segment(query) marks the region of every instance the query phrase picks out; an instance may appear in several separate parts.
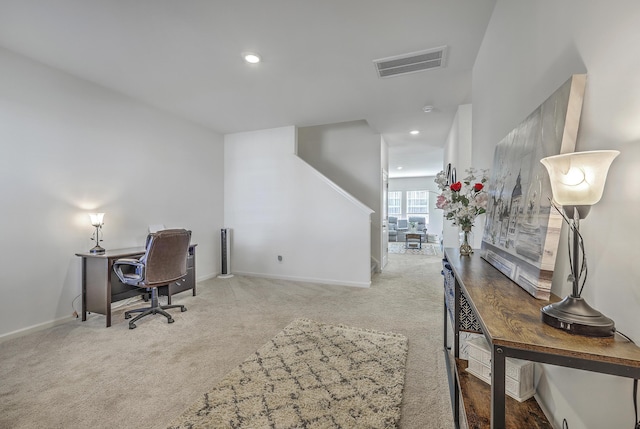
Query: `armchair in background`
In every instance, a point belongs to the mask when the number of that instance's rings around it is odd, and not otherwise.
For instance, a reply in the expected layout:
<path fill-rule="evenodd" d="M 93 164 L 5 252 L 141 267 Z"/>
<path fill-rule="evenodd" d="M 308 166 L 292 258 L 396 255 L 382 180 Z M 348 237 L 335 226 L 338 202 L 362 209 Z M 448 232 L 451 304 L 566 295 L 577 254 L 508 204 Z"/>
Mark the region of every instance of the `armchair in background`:
<path fill-rule="evenodd" d="M 405 247 L 408 248 L 411 246 L 422 248 L 422 243 L 427 243 L 427 230 L 424 217 L 414 216 L 408 217 L 409 229 L 405 236 Z"/>
<path fill-rule="evenodd" d="M 389 242 L 393 242 L 397 241 L 397 217 L 392 216 L 388 216 L 388 226 Z"/>
<path fill-rule="evenodd" d="M 129 258 L 115 260 L 113 267 L 114 271 L 122 283 L 151 291 L 151 306 L 127 311 L 125 313 L 125 318 L 129 320 L 131 313 L 138 312 L 142 313 L 129 322 L 129 329 L 135 329 L 135 322 L 148 315 L 155 314 L 162 314 L 168 319 L 168 323 L 175 322 L 170 314 L 164 310 L 172 308 L 180 308 L 182 312 L 186 311 L 186 307 L 182 305 L 168 305 L 162 306 L 158 304 L 158 287 L 168 285 L 185 277 L 187 273 L 187 257 L 191 234 L 191 231 L 183 229 L 168 229 L 148 234 L 145 255 L 138 259 Z"/>
<path fill-rule="evenodd" d="M 407 219 L 398 219 L 397 226 L 397 241 L 405 242 L 405 235 L 407 231 L 408 233 L 409 227 Z"/>
<path fill-rule="evenodd" d="M 415 225 L 415 233 L 417 233 L 423 236 L 423 241 L 426 241 L 427 227 L 426 229 L 425 217 L 414 216 L 410 216 L 408 219 L 409 224 L 411 225 Z"/>

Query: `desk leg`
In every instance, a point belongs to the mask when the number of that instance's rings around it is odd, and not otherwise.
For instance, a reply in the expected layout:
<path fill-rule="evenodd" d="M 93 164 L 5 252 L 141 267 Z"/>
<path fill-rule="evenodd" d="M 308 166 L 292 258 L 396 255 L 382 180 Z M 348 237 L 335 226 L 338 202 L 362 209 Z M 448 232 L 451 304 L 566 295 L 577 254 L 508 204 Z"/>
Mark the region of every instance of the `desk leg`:
<path fill-rule="evenodd" d="M 83 291 L 83 320 L 86 320 L 86 312 L 91 312 L 106 315 L 106 327 L 111 327 L 111 293 L 110 274 L 111 262 L 106 258 L 84 258 Z"/>
<path fill-rule="evenodd" d="M 443 343 L 445 351 L 449 349 L 448 342 L 448 311 L 446 299 L 446 291 L 445 289 L 444 304 L 444 316 L 443 325 L 444 329 L 443 334 Z"/>
<path fill-rule="evenodd" d="M 454 310 L 453 308 L 454 319 L 453 323 L 454 343 L 453 345 L 455 361 L 457 366 L 457 360 L 460 356 L 460 293 L 460 285 L 458 282 L 457 278 L 454 278 Z M 456 368 L 455 374 L 456 374 L 454 386 L 454 423 L 456 428 L 460 427 L 459 419 L 460 413 L 460 393 L 458 376 Z"/>
<path fill-rule="evenodd" d="M 492 408 L 491 413 L 491 429 L 506 429 L 505 416 L 505 371 L 506 359 L 504 351 L 501 347 L 493 346 L 491 364 L 491 373 L 492 377 L 491 392 L 491 404 Z"/>
<path fill-rule="evenodd" d="M 460 356 L 460 298 L 461 293 L 459 284 L 457 278 L 454 278 L 454 324 L 453 328 L 454 336 L 454 345 L 453 343 L 454 350 L 454 354 L 455 358 L 459 358 Z"/>
<path fill-rule="evenodd" d="M 87 317 L 87 286 L 86 288 L 87 282 L 87 271 L 86 262 L 87 264 L 86 258 L 82 257 L 82 288 L 81 292 L 82 302 L 82 321 L 86 321 Z"/>
<path fill-rule="evenodd" d="M 455 359 L 451 359 L 450 354 L 448 340 L 448 317 L 449 319 L 446 294 L 444 297 L 444 314 L 443 327 L 444 325 L 443 339 L 444 351 L 448 373 L 448 377 L 450 393 L 450 397 L 452 405 L 452 410 L 454 421 L 454 429 L 460 429 L 459 418 L 459 409 L 460 405 L 459 400 L 460 390 L 459 390 L 456 360 Z"/>

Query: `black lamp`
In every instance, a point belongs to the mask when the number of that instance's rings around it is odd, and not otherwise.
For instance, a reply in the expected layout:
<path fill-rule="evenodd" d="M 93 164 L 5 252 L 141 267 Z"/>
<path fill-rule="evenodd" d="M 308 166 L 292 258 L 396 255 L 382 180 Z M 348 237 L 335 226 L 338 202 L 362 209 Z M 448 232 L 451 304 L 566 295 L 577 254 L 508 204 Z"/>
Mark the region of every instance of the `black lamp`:
<path fill-rule="evenodd" d="M 99 243 L 104 240 L 100 239 L 100 234 L 103 224 L 104 213 L 90 213 L 89 216 L 92 224 L 95 228 L 94 237 L 90 238 L 95 241 L 95 245 L 91 250 L 90 248 L 90 253 L 99 254 L 104 253 L 105 249 L 101 247 Z"/>
<path fill-rule="evenodd" d="M 607 337 L 615 334 L 615 322 L 590 306 L 581 296 L 587 278 L 587 266 L 583 240 L 579 230 L 579 221 L 587 216 L 592 205 L 601 199 L 609 167 L 619 152 L 614 150 L 603 150 L 599 151 L 577 152 L 553 156 L 542 159 L 541 163 L 548 169 L 553 196 L 553 204 L 570 227 L 569 242 L 569 256 L 571 272 L 568 281 L 572 282 L 572 293 L 559 302 L 541 308 L 542 320 L 549 325 L 575 334 L 599 337 Z M 562 210 L 557 205 L 562 206 Z"/>

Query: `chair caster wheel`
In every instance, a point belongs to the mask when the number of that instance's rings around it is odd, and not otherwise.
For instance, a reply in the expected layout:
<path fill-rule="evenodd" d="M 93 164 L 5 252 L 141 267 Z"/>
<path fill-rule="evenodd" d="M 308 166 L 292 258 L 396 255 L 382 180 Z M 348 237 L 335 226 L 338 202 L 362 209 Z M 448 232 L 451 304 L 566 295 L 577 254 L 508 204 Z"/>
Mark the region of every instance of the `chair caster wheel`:
<path fill-rule="evenodd" d="M 171 318 L 169 320 L 168 318 L 168 323 L 174 323 L 175 320 Z"/>
<path fill-rule="evenodd" d="M 187 308 L 185 307 L 181 307 L 181 312 L 186 312 L 187 310 Z"/>
<path fill-rule="evenodd" d="M 129 329 L 135 329 L 136 327 L 136 325 L 131 323 L 129 325 Z"/>
<path fill-rule="evenodd" d="M 125 312 L 125 319 L 130 319 L 132 316 L 130 314 L 126 314 Z"/>

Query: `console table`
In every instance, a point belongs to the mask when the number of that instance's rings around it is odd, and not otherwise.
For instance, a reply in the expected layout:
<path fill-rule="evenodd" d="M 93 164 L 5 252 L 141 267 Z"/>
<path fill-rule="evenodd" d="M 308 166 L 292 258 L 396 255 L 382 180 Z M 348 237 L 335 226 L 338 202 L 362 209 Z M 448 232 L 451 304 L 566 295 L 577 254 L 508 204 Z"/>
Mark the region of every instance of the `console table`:
<path fill-rule="evenodd" d="M 454 343 L 450 352 L 445 335 L 445 344 L 455 425 L 460 428 L 460 413 L 464 413 L 470 427 L 498 429 L 511 428 L 548 428 L 552 427 L 533 398 L 521 403 L 511 398 L 505 398 L 505 359 L 509 357 L 631 378 L 640 378 L 640 348 L 618 334 L 609 338 L 597 338 L 574 335 L 547 325 L 541 321 L 540 309 L 548 301 L 537 300 L 480 257 L 480 250 L 469 256 L 461 256 L 458 248 L 445 248 L 445 257 L 452 268 L 455 281 L 455 293 L 453 319 Z M 460 294 L 464 294 L 491 348 L 491 387 L 466 372 L 466 361 L 459 359 L 460 309 Z M 444 323 L 446 334 L 448 319 L 445 299 Z M 550 302 L 560 301 L 559 297 L 552 295 Z"/>
<path fill-rule="evenodd" d="M 83 253 L 76 253 L 77 256 L 82 258 L 82 321 L 86 321 L 87 312 L 102 314 L 106 315 L 106 327 L 111 327 L 111 303 L 143 294 L 140 288 L 124 284 L 119 279 L 113 271 L 113 264 L 117 259 L 141 257 L 146 252 L 144 247 L 107 250 L 103 254 Z M 168 303 L 171 304 L 171 295 L 191 289 L 194 297 L 196 295 L 195 266 L 195 249 L 198 244 L 190 244 L 187 259 L 187 276 L 180 281 L 158 288 L 159 295 L 168 296 Z"/>

